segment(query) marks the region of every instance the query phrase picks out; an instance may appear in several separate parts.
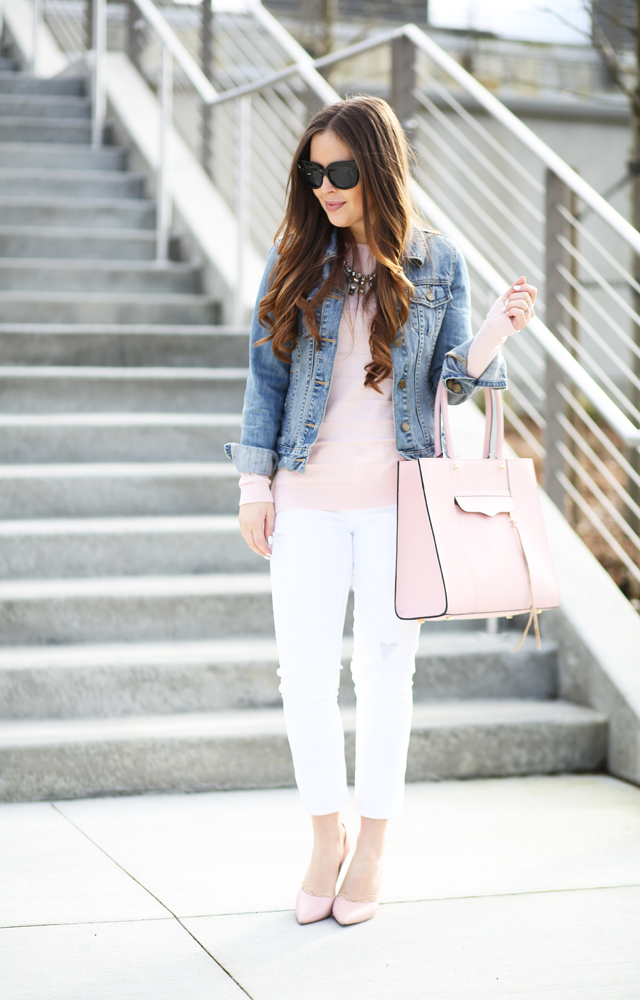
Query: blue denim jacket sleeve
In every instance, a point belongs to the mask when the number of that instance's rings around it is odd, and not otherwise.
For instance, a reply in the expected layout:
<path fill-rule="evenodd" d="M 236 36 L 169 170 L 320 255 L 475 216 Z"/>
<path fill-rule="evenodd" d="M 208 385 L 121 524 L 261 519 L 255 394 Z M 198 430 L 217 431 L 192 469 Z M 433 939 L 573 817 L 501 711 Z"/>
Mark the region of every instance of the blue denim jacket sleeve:
<path fill-rule="evenodd" d="M 429 376 L 434 394 L 440 377 L 447 385 L 449 405 L 456 405 L 472 397 L 483 387 L 499 389 L 507 389 L 506 364 L 500 352 L 477 379 L 471 378 L 467 372 L 468 352 L 473 340 L 470 305 L 470 286 L 466 261 L 458 250 L 451 288 L 452 299 L 448 302 L 431 363 Z"/>
<path fill-rule="evenodd" d="M 269 331 L 259 324 L 258 313 L 260 301 L 268 291 L 269 277 L 277 259 L 277 249 L 274 245 L 269 253 L 257 296 L 250 333 L 249 370 L 242 416 L 241 443 L 229 443 L 225 445 L 225 452 L 228 458 L 233 460 L 239 473 L 255 473 L 271 476 L 275 474 L 278 458 L 275 447 L 281 423 L 290 377 L 290 365 L 277 359 L 272 350 L 271 341 L 255 347 L 257 341 L 268 335 Z"/>

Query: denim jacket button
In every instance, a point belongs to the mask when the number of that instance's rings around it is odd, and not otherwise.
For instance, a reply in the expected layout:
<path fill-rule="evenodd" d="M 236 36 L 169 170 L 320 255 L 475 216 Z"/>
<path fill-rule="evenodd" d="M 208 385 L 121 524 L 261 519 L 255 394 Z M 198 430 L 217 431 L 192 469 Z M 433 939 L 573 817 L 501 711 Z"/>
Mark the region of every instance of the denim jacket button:
<path fill-rule="evenodd" d="M 446 384 L 448 389 L 455 393 L 459 393 L 462 391 L 462 387 L 460 383 L 451 379 L 448 379 Z"/>
<path fill-rule="evenodd" d="M 406 421 L 401 424 L 401 430 L 404 432 L 408 432 L 410 428 L 410 424 Z"/>
<path fill-rule="evenodd" d="M 400 389 L 404 389 L 406 386 L 406 380 L 403 379 L 399 381 L 398 386 Z"/>
<path fill-rule="evenodd" d="M 403 341 L 402 336 L 399 335 L 394 339 L 393 344 L 396 348 L 402 346 Z"/>

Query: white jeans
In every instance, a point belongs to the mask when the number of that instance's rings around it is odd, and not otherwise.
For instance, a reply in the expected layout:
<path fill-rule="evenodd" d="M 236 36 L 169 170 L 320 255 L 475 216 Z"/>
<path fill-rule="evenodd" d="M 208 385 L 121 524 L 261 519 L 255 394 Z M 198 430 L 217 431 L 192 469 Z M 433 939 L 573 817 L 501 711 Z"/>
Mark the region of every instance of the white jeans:
<path fill-rule="evenodd" d="M 345 612 L 352 575 L 355 598 L 353 676 L 357 701 L 356 736 L 355 807 L 362 816 L 384 819 L 401 812 L 412 709 L 412 681 L 420 624 L 397 619 L 394 609 L 396 506 L 361 510 L 333 511 L 290 509 L 276 514 L 271 562 L 273 602 L 285 720 L 299 789 L 304 806 L 313 816 L 336 812 L 348 801 L 343 729 L 337 701 L 341 664 L 341 647 Z"/>

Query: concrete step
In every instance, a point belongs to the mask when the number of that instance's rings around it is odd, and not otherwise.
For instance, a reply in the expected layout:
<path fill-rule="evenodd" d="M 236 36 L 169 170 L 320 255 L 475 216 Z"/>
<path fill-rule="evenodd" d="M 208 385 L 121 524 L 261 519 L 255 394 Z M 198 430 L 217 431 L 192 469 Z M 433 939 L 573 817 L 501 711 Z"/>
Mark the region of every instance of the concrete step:
<path fill-rule="evenodd" d="M 118 324 L 150 322 L 148 323 L 213 324 L 220 318 L 220 303 L 202 294 L 172 294 L 132 292 L 125 293 L 105 292 L 1 291 L 0 296 L 0 316 L 7 322 L 23 323 L 27 322 L 44 323 L 48 321 L 69 324 L 104 322 Z"/>
<path fill-rule="evenodd" d="M 129 414 L 122 413 L 75 413 L 71 414 L 0 415 L 0 463 L 36 463 L 206 461 L 218 461 L 222 459 L 224 443 L 231 440 L 239 440 L 241 421 L 240 415 L 222 414 L 150 413 Z"/>
<path fill-rule="evenodd" d="M 26 195 L 34 197 L 111 199 L 138 198 L 144 197 L 145 177 L 141 174 L 127 171 L 111 170 L 50 169 L 42 167 L 0 167 L 0 197 Z"/>
<path fill-rule="evenodd" d="M 48 170 L 92 170 L 103 171 L 107 170 L 122 171 L 126 169 L 128 155 L 126 148 L 115 146 L 104 146 L 99 150 L 94 150 L 88 146 L 67 143 L 60 141 L 39 144 L 35 142 L 0 141 L 0 168 L 44 168 Z"/>
<path fill-rule="evenodd" d="M 17 258 L 35 258 L 100 259 L 114 261 L 141 260 L 154 260 L 156 255 L 156 233 L 151 230 L 84 229 L 76 227 L 46 226 L 0 226 L 0 257 Z"/>
<path fill-rule="evenodd" d="M 222 326 L 115 325 L 103 324 L 2 324 L 0 328 L 0 357 L 2 365 L 77 366 L 189 367 L 246 366 L 249 352 L 249 333 L 247 329 Z"/>
<path fill-rule="evenodd" d="M 136 642 L 162 640 L 269 636 L 274 634 L 269 575 L 257 573 L 92 578 L 0 582 L 0 646 L 63 644 L 90 642 Z"/>
<path fill-rule="evenodd" d="M 0 718 L 26 719 L 107 717 L 280 707 L 277 649 L 273 639 L 243 639 L 92 645 L 0 649 Z M 513 637 L 453 632 L 445 636 L 423 635 L 417 655 L 414 694 L 416 702 L 461 698 L 548 699 L 556 695 L 556 648 L 547 642 L 540 653 L 529 638 L 518 654 L 513 653 Z M 353 644 L 348 636 L 343 643 L 340 704 L 354 704 L 355 698 L 350 668 Z"/>
<path fill-rule="evenodd" d="M 7 74 L 17 72 L 20 68 L 17 60 L 7 56 L 0 56 L 0 72 Z"/>
<path fill-rule="evenodd" d="M 0 521 L 0 572 L 3 579 L 81 578 L 132 575 L 183 575 L 207 573 L 268 572 L 268 562 L 252 553 L 240 535 L 237 514 L 166 517 L 94 518 L 50 518 L 39 520 Z"/>
<path fill-rule="evenodd" d="M 91 141 L 91 121 L 69 118 L 56 118 L 20 116 L 0 118 L 0 142 L 14 142 L 23 143 L 32 142 L 41 144 L 46 143 L 88 145 Z"/>
<path fill-rule="evenodd" d="M 60 95 L 81 97 L 85 96 L 86 82 L 85 77 L 69 77 L 35 78 L 25 73 L 6 72 L 0 71 L 0 93 L 4 94 L 29 95 Z"/>
<path fill-rule="evenodd" d="M 5 258 L 0 258 L 0 291 L 77 292 L 99 292 L 157 294 L 192 294 L 200 292 L 200 268 L 195 264 L 167 262 L 160 264 L 154 261 L 127 262 L 85 260 Z"/>
<path fill-rule="evenodd" d="M 85 229 L 153 229 L 155 225 L 156 207 L 154 201 L 142 199 L 124 199 L 63 197 L 7 196 L 2 195 L 0 199 L 0 226 L 21 227 L 71 227 Z"/>
<path fill-rule="evenodd" d="M 8 802 L 140 792 L 288 786 L 295 783 L 282 710 L 273 708 L 228 712 L 80 720 L 15 721 L 0 723 L 0 798 Z M 414 712 L 407 773 L 409 781 L 551 773 L 593 771 L 601 765 L 606 755 L 607 721 L 604 715 L 569 703 L 518 701 L 469 701 L 417 705 Z M 353 780 L 355 710 L 347 706 L 343 711 L 349 776 Z"/>
<path fill-rule="evenodd" d="M 44 413 L 97 412 L 237 413 L 241 411 L 247 372 L 239 368 L 191 368 L 81 367 L 13 366 L 0 366 L 0 395 L 3 412 L 33 414 Z M 0 293 L 0 311 L 4 299 Z"/>
<path fill-rule="evenodd" d="M 0 88 L 0 125 L 8 118 L 31 118 L 60 120 L 73 119 L 87 120 L 91 118 L 91 99 L 85 96 L 65 94 L 14 92 L 8 93 Z"/>
<path fill-rule="evenodd" d="M 196 514 L 236 514 L 238 507 L 238 475 L 232 463 L 224 460 L 220 462 L 98 463 L 20 465 L 0 465 L 0 518 L 6 520 L 69 517 L 117 517 Z"/>

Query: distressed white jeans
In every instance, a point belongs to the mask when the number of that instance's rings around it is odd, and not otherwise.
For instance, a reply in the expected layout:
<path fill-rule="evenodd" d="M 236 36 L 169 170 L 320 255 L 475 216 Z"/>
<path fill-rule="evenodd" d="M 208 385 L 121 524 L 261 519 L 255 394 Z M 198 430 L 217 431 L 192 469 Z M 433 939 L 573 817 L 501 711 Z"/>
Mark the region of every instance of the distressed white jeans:
<path fill-rule="evenodd" d="M 412 709 L 412 686 L 420 624 L 397 619 L 394 609 L 396 507 L 335 511 L 292 509 L 276 513 L 271 562 L 274 614 L 284 712 L 297 783 L 304 806 L 313 816 L 336 812 L 348 801 L 344 745 L 344 734 L 338 704 L 343 626 L 352 576 L 354 593 L 354 653 L 351 667 L 356 691 L 355 806 L 361 816 L 384 819 L 401 812 Z"/>

